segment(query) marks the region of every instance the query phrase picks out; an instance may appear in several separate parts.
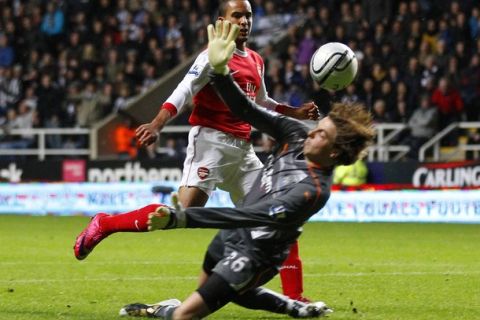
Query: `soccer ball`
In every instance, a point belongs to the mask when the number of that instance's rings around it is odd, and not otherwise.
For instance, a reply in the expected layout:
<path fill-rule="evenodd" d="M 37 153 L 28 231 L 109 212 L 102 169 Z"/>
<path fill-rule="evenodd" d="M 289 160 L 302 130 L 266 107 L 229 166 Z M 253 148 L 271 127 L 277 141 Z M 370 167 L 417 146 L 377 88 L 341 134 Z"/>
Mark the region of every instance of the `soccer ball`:
<path fill-rule="evenodd" d="M 355 78 L 358 68 L 358 61 L 353 51 L 347 45 L 337 42 L 331 42 L 325 44 L 318 48 L 311 58 L 310 67 L 310 73 L 312 77 L 322 88 L 336 91 L 347 87 Z"/>

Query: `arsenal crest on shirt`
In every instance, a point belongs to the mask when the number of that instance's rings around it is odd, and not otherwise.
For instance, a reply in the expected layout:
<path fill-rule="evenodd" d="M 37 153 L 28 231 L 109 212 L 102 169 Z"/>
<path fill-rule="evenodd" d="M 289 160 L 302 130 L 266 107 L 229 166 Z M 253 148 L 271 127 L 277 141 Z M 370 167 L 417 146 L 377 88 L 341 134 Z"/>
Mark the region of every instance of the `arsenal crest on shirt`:
<path fill-rule="evenodd" d="M 202 180 L 206 179 L 208 176 L 210 172 L 208 168 L 204 167 L 199 167 L 197 170 L 198 177 Z"/>

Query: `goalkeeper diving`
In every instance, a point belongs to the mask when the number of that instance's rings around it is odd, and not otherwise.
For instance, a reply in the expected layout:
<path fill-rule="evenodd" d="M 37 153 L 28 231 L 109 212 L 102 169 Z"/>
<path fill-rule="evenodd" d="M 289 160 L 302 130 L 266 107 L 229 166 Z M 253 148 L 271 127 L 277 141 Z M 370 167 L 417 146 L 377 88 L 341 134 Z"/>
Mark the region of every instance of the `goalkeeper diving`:
<path fill-rule="evenodd" d="M 322 302 L 308 303 L 296 301 L 262 287 L 277 274 L 292 245 L 301 234 L 303 225 L 313 215 L 324 207 L 330 196 L 333 169 L 337 165 L 347 165 L 356 161 L 373 139 L 374 133 L 371 116 L 361 104 L 334 104 L 331 111 L 311 131 L 303 122 L 263 109 L 247 98 L 232 79 L 227 64 L 233 53 L 235 46 L 234 40 L 239 30 L 238 26 L 219 19 L 214 26 L 208 25 L 208 58 L 213 71 L 210 75 L 212 85 L 234 114 L 275 139 L 278 146 L 267 160 L 253 187 L 237 208 L 205 208 L 195 207 L 183 209 L 179 204 L 172 207 L 161 204 L 154 204 L 125 214 L 134 221 L 137 231 L 150 231 L 181 228 L 216 228 L 220 230 L 210 244 L 205 255 L 203 266 L 206 275 L 197 289 L 183 302 L 172 299 L 153 304 L 134 303 L 123 307 L 120 311 L 120 315 L 155 317 L 163 319 L 198 319 L 203 318 L 232 302 L 247 308 L 285 314 L 295 318 L 315 318 L 323 316 L 333 311 Z M 111 234 L 106 222 L 109 216 L 105 214 L 100 219 L 98 214 L 77 238 L 75 249 L 75 256 L 85 258 L 101 240 Z"/>

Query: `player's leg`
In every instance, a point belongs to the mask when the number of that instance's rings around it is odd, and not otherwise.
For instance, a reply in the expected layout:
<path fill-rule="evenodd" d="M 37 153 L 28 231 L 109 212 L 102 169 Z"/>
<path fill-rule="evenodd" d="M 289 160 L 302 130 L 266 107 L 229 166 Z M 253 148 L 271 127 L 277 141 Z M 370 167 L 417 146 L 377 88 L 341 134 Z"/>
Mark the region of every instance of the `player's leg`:
<path fill-rule="evenodd" d="M 121 315 L 144 316 L 169 320 L 176 320 L 199 319 L 203 318 L 216 311 L 232 300 L 238 294 L 219 275 L 212 274 L 202 286 L 198 290 L 194 292 L 183 302 L 179 305 L 175 299 L 172 299 L 153 305 L 134 304 L 125 306 L 120 312 Z M 133 309 L 137 306 L 141 306 L 142 309 Z M 173 303 L 165 303 L 170 300 Z"/>
<path fill-rule="evenodd" d="M 240 250 L 236 250 L 230 245 L 223 245 L 235 240 L 236 233 L 233 231 L 224 230 L 219 232 L 218 240 L 222 242 L 224 257 L 220 260 L 214 257 L 220 247 L 213 246 L 216 242 L 214 240 L 209 248 L 210 255 L 206 255 L 204 262 L 204 266 L 210 266 L 204 270 L 208 270 L 214 261 L 218 261 L 212 269 L 212 273 L 207 283 L 215 282 L 215 286 L 220 288 L 223 286 L 222 292 L 228 292 L 226 286 L 235 291 L 235 294 L 229 294 L 228 298 L 232 301 L 246 308 L 261 310 L 284 314 L 299 318 L 313 318 L 322 316 L 332 311 L 322 302 L 313 303 L 306 303 L 294 300 L 288 297 L 263 288 L 258 287 L 270 281 L 278 272 L 277 266 L 265 265 L 263 263 L 244 254 Z M 204 294 L 203 290 L 198 291 L 204 297 L 204 301 L 209 301 L 210 297 Z M 212 312 L 213 310 L 208 302 L 207 304 Z"/>
<path fill-rule="evenodd" d="M 144 207 L 129 212 L 113 215 L 102 213 L 100 213 L 94 216 L 86 228 L 77 236 L 74 248 L 74 252 L 77 259 L 81 260 L 85 259 L 88 255 L 100 242 L 111 234 L 117 232 L 148 232 L 148 215 L 153 212 L 159 207 L 164 206 L 163 204 L 151 204 Z"/>
<path fill-rule="evenodd" d="M 161 315 L 166 319 L 178 320 L 183 319 L 199 319 L 217 311 L 228 303 L 233 302 L 250 309 L 270 311 L 276 313 L 285 314 L 295 318 L 319 318 L 333 311 L 322 302 L 310 303 L 305 303 L 294 300 L 264 288 L 257 288 L 251 289 L 242 294 L 233 289 L 231 285 L 219 275 L 214 273 L 208 278 L 207 282 L 189 297 L 179 306 L 173 306 L 163 311 Z M 262 276 L 262 273 L 256 276 Z"/>
<path fill-rule="evenodd" d="M 203 190 L 197 187 L 191 186 L 181 186 L 178 192 L 179 200 L 184 208 L 193 207 L 204 207 L 210 196 Z"/>
<path fill-rule="evenodd" d="M 218 164 L 219 159 L 223 159 L 222 151 L 222 146 L 217 142 L 216 135 L 218 135 L 218 131 L 210 128 L 195 126 L 190 130 L 189 135 L 185 161 L 183 167 L 182 177 L 178 194 L 179 200 L 183 207 L 203 207 L 207 202 L 209 197 L 221 179 L 221 169 Z"/>
<path fill-rule="evenodd" d="M 299 255 L 298 244 L 298 240 L 291 246 L 289 254 L 287 258 L 284 262 L 280 270 L 280 274 L 283 292 L 287 296 L 293 299 L 308 302 L 309 300 L 303 296 L 303 269 L 302 262 Z"/>
<path fill-rule="evenodd" d="M 231 198 L 233 203 L 237 204 L 239 200 L 243 199 L 247 193 L 251 190 L 260 172 L 263 167 L 263 163 L 259 159 L 255 153 L 253 147 L 249 142 L 236 138 L 232 137 L 230 142 L 231 146 L 229 148 L 225 148 L 225 153 L 229 153 L 231 160 L 224 168 L 223 182 L 219 184 L 219 187 L 229 192 Z"/>
<path fill-rule="evenodd" d="M 238 296 L 237 291 L 248 285 L 254 277 L 252 273 L 253 265 L 252 260 L 232 248 L 226 244 L 235 239 L 236 233 L 230 230 L 220 230 L 210 244 L 203 261 L 203 269 L 206 276 L 206 280 L 199 287 L 184 303 L 174 310 L 168 310 L 170 318 L 166 317 L 165 319 L 192 319 L 201 318 L 216 311 Z"/>
<path fill-rule="evenodd" d="M 135 303 L 124 306 L 120 311 L 120 315 L 134 316 L 157 317 L 165 319 L 174 319 L 174 313 L 182 319 L 188 319 L 192 318 L 196 315 L 205 315 L 209 314 L 211 309 L 203 302 L 203 298 L 198 292 L 194 292 L 183 304 L 175 299 L 170 299 L 154 304 Z M 229 232 L 220 230 L 211 242 L 205 254 L 202 266 L 202 271 L 199 279 L 198 288 L 203 288 L 206 292 L 212 291 L 211 287 L 216 287 L 216 280 L 213 284 L 207 284 L 212 273 L 212 270 L 215 266 L 223 257 L 224 246 L 225 242 L 224 238 Z M 222 292 L 225 290 L 219 290 Z M 214 299 L 210 297 L 209 299 Z"/>
<path fill-rule="evenodd" d="M 229 235 L 234 237 L 234 233 L 225 230 L 219 232 L 210 245 L 204 260 L 203 269 L 209 275 L 206 281 L 183 303 L 174 309 L 167 310 L 165 319 L 192 319 L 201 318 L 218 310 L 228 303 L 236 299 L 239 295 L 240 291 L 248 290 L 259 281 L 262 283 L 271 279 L 276 273 L 275 269 L 271 268 L 262 268 L 258 271 L 255 264 L 252 259 L 233 249 L 224 245 L 228 240 Z M 219 260 L 215 257 L 220 253 L 220 249 L 222 253 L 223 258 Z M 211 266 L 216 263 L 213 268 Z"/>
<path fill-rule="evenodd" d="M 293 300 L 267 289 L 261 288 L 256 288 L 248 290 L 244 293 L 240 294 L 234 289 L 230 283 L 217 273 L 213 273 L 201 287 L 197 291 L 193 293 L 181 304 L 175 299 L 166 300 L 156 304 L 148 305 L 137 303 L 125 306 L 120 311 L 120 315 L 141 316 L 158 318 L 170 320 L 201 319 L 215 312 L 230 302 L 233 302 L 250 309 L 263 310 L 288 315 L 295 318 L 317 318 L 332 312 L 323 302 L 311 303 L 305 303 Z M 266 273 L 262 272 L 257 275 L 256 279 L 265 278 Z"/>
<path fill-rule="evenodd" d="M 234 299 L 233 302 L 244 307 L 249 309 L 269 311 L 275 313 L 285 314 L 295 318 L 313 318 L 320 317 L 332 312 L 332 310 L 326 306 L 324 302 L 307 303 L 291 299 L 285 296 L 265 288 L 259 287 L 247 291 Z"/>

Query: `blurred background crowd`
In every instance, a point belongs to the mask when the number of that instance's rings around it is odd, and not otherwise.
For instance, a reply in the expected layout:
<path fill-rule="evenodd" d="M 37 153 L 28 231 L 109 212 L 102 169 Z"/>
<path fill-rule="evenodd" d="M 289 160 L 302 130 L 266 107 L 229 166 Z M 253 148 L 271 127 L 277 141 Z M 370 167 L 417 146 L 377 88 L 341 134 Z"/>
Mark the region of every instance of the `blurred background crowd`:
<path fill-rule="evenodd" d="M 409 124 L 412 129 L 403 138 L 406 143 L 413 145 L 421 143 L 453 121 L 479 121 L 480 104 L 480 2 L 471 0 L 454 1 L 414 0 L 410 1 L 378 0 L 344 1 L 324 0 L 251 0 L 254 11 L 254 29 L 263 27 L 255 23 L 265 17 L 293 13 L 303 17 L 303 23 L 289 26 L 287 44 L 283 51 L 271 43 L 255 48 L 263 54 L 266 68 L 265 79 L 268 92 L 275 100 L 297 106 L 304 101 L 314 100 L 324 113 L 328 112 L 330 101 L 362 102 L 373 112 L 376 122 L 398 122 Z M 161 0 L 59 0 L 55 1 L 29 0 L 2 0 L 0 4 L 0 125 L 7 131 L 14 128 L 56 128 L 87 127 L 113 112 L 121 112 L 132 98 L 144 92 L 169 70 L 204 48 L 207 41 L 205 26 L 215 18 L 218 1 L 208 0 L 187 1 Z M 353 49 L 360 63 L 360 72 L 355 82 L 343 91 L 333 93 L 320 89 L 309 77 L 309 61 L 316 48 L 329 41 L 343 42 Z M 27 136 L 12 139 L 4 134 L 0 145 L 27 147 L 35 142 Z M 86 141 L 49 139 L 50 148 L 80 147 Z M 184 141 L 172 139 L 168 148 L 178 150 L 184 146 Z M 471 139 L 478 139 L 476 132 L 471 132 Z"/>

